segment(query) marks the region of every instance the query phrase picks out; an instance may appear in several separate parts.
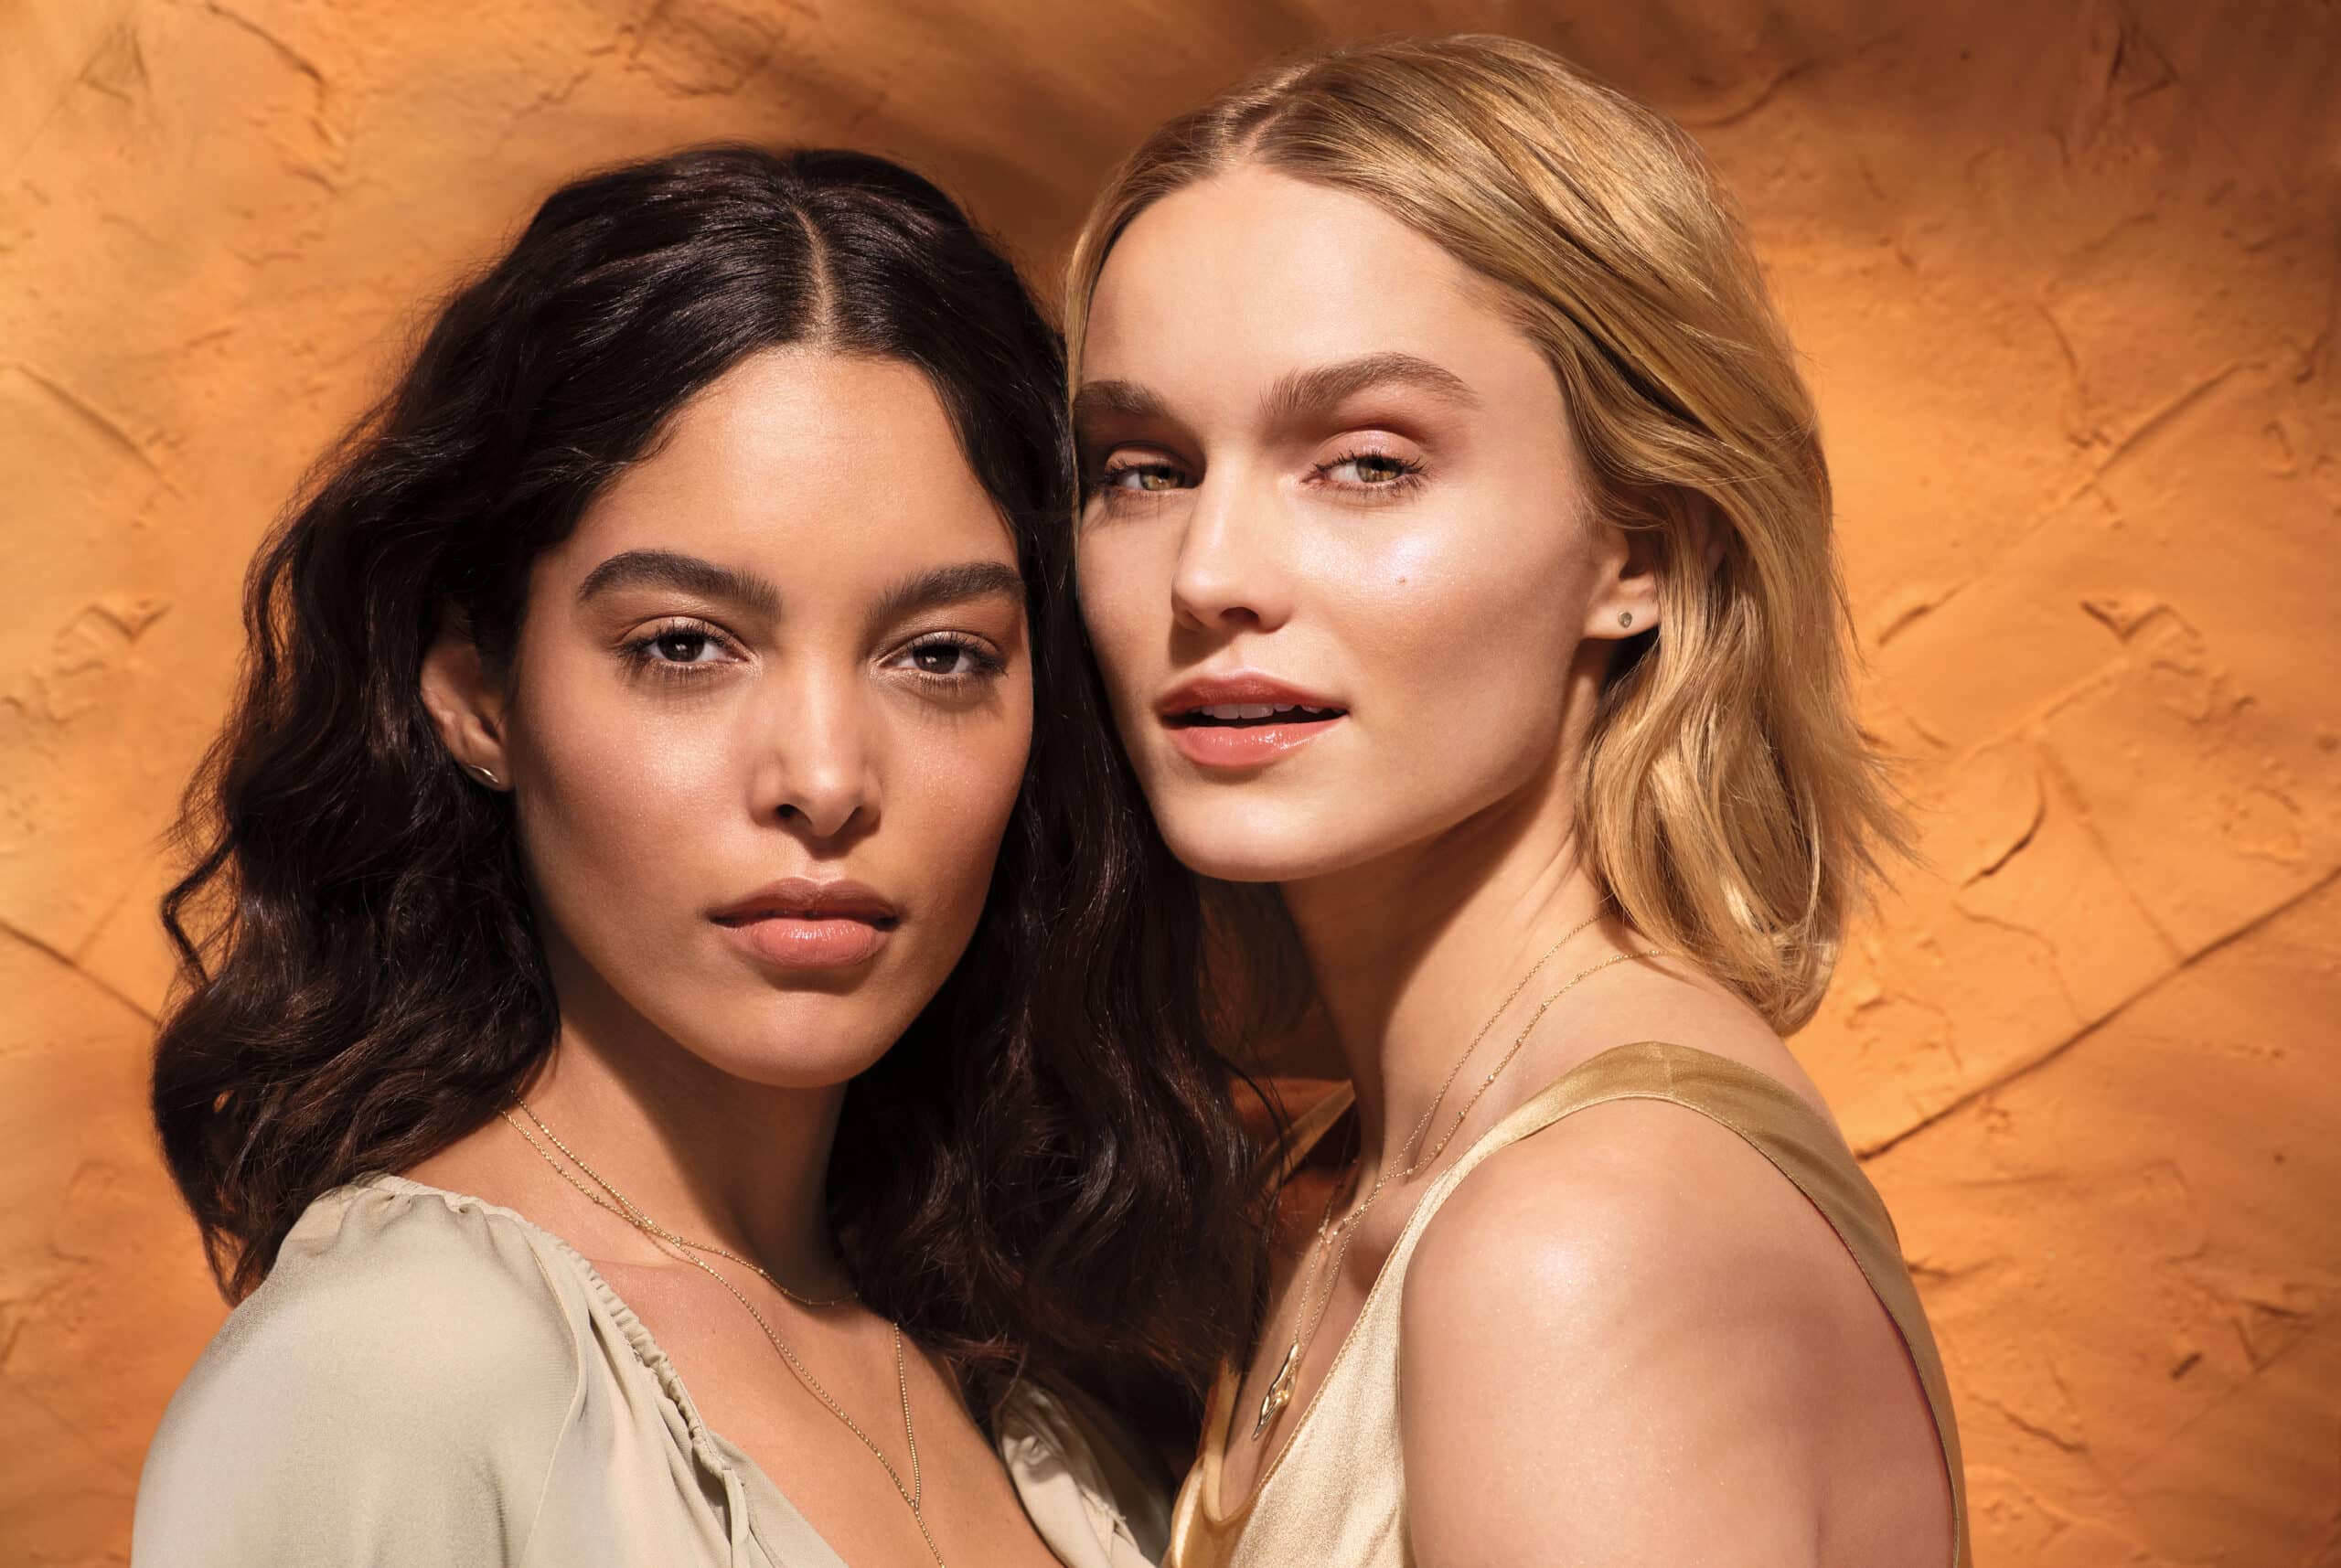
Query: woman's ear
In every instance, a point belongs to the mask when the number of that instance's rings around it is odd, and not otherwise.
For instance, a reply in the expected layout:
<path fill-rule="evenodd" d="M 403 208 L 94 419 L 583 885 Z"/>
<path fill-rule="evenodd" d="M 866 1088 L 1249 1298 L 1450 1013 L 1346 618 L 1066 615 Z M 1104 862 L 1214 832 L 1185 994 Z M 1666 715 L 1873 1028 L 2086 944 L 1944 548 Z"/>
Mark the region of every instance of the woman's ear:
<path fill-rule="evenodd" d="M 1631 526 L 1611 523 L 1605 527 L 1609 547 L 1599 566 L 1603 575 L 1595 595 L 1584 635 L 1593 639 L 1624 639 L 1638 636 L 1655 628 L 1660 619 L 1659 554 L 1661 540 L 1658 528 L 1646 525 Z"/>
<path fill-rule="evenodd" d="M 1586 635 L 1597 638 L 1630 638 L 1656 628 L 1661 619 L 1660 566 L 1670 551 L 1679 566 L 1712 577 L 1724 558 L 1729 524 L 1705 496 L 1682 491 L 1664 510 L 1664 520 L 1635 525 L 1609 525 L 1613 545 L 1602 564 L 1607 578 L 1595 600 Z"/>
<path fill-rule="evenodd" d="M 492 678 L 463 617 L 451 609 L 442 616 L 440 628 L 423 659 L 419 683 L 420 694 L 448 753 L 474 782 L 493 789 L 509 789 L 511 779 L 505 742 L 505 697 L 500 683 Z"/>

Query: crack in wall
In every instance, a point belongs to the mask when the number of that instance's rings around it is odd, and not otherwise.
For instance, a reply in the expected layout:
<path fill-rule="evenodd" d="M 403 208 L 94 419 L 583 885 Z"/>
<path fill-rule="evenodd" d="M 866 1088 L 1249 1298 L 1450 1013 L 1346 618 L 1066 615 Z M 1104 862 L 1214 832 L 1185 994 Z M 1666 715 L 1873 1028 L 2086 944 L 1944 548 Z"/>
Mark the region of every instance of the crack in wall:
<path fill-rule="evenodd" d="M 2206 961 L 2314 898 L 2341 879 L 2341 869 L 2336 869 L 2308 887 L 2193 955 L 2152 985 L 2131 996 L 2100 1019 L 2078 1029 L 2046 1051 L 2007 1069 L 1907 1127 L 1856 1151 L 1865 1160 L 1876 1158 L 1988 1099 L 1998 1091 L 2034 1073 L 2110 1027 L 2140 1004 Z"/>
<path fill-rule="evenodd" d="M 13 940 L 70 973 L 76 978 L 116 1003 L 150 1027 L 159 1021 L 156 1013 L 85 966 L 76 957 L 53 947 L 37 934 L 0 916 L 0 940 Z M 0 1049 L 0 1060 L 5 1060 L 7 1051 Z"/>

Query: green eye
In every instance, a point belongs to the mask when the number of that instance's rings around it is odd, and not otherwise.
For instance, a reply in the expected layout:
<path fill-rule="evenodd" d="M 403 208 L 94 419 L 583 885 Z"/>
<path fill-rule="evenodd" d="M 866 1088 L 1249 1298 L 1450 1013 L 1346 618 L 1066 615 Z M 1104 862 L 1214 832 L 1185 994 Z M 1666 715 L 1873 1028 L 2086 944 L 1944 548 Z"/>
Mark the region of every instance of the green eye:
<path fill-rule="evenodd" d="M 1179 488 L 1184 477 L 1180 471 L 1167 464 L 1157 463 L 1127 463 L 1109 465 L 1099 477 L 1097 484 L 1100 490 L 1157 494 Z"/>
<path fill-rule="evenodd" d="M 1352 452 L 1316 466 L 1316 477 L 1339 488 L 1398 492 L 1414 483 L 1422 472 L 1422 463 L 1387 452 Z"/>

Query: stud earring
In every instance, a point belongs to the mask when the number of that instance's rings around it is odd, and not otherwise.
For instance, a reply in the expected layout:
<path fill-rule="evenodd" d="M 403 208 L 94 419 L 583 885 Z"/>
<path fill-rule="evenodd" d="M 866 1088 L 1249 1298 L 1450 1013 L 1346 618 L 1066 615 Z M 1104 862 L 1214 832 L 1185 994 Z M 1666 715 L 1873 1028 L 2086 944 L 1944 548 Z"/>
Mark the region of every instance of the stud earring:
<path fill-rule="evenodd" d="M 1620 628 L 1630 628 L 1632 624 L 1633 616 L 1631 612 L 1621 612 L 1619 618 Z"/>
<path fill-rule="evenodd" d="M 496 773 L 485 767 L 476 764 L 466 764 L 467 768 L 486 785 L 492 788 L 500 787 L 500 782 Z"/>

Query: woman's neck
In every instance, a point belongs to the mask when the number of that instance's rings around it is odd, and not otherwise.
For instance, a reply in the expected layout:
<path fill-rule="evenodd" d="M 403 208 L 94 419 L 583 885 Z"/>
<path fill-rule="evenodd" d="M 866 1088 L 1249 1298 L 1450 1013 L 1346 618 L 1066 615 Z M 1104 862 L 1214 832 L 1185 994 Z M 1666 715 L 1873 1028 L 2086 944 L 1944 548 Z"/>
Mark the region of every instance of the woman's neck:
<path fill-rule="evenodd" d="M 561 1035 L 525 1092 L 527 1106 L 572 1152 L 659 1226 L 696 1242 L 717 1244 L 754 1261 L 793 1289 L 828 1292 L 847 1284 L 828 1220 L 826 1181 L 844 1085 L 801 1089 L 753 1084 L 708 1063 L 615 1000 L 602 1007 L 563 987 Z M 517 1110 L 516 1122 L 549 1148 L 543 1134 Z M 577 1179 L 607 1199 L 582 1170 Z"/>
<path fill-rule="evenodd" d="M 1581 864 L 1566 789 L 1536 786 L 1432 838 L 1358 867 L 1279 889 L 1354 1083 L 1363 1139 L 1361 1169 L 1374 1171 L 1386 1157 L 1411 1158 L 1404 1144 L 1470 1041 L 1513 986 L 1565 933 L 1600 912 L 1601 896 Z M 1424 1138 L 1429 1147 L 1518 1030 L 1510 1021 L 1483 1041 Z M 1505 1013 L 1523 1022 L 1542 995 L 1566 980 L 1573 954 L 1562 953 Z M 1589 954 L 1601 946 L 1598 932 L 1587 932 L 1568 944 Z"/>

